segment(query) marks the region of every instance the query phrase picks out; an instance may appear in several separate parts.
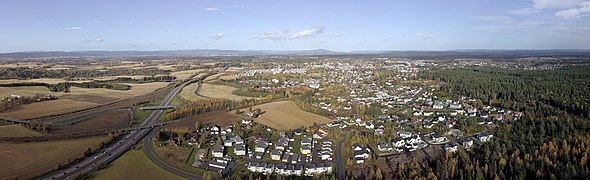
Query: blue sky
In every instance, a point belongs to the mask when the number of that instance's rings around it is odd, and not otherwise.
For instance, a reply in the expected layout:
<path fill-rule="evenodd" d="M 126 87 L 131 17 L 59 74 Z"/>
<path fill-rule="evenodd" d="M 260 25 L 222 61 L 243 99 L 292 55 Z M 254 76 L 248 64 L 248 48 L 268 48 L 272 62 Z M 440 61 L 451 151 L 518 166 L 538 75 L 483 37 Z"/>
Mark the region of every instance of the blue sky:
<path fill-rule="evenodd" d="M 61 50 L 66 51 L 93 50 L 145 50 L 200 49 L 271 50 L 295 50 L 326 49 L 339 51 L 392 50 L 442 50 L 465 49 L 590 49 L 590 0 L 431 0 L 409 1 L 386 0 L 380 1 L 351 1 L 339 0 L 329 1 L 307 0 L 288 1 L 268 0 L 214 0 L 210 1 L 168 0 L 85 1 L 63 0 L 17 0 L 0 2 L 0 52 Z"/>

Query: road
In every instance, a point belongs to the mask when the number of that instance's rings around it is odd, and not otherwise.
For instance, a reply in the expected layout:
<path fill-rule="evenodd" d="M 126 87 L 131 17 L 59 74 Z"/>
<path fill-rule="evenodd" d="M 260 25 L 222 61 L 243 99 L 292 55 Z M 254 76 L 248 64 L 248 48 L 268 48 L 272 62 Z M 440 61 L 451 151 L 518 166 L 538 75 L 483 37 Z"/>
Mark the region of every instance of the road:
<path fill-rule="evenodd" d="M 206 96 L 200 94 L 199 92 L 202 86 L 202 82 L 200 81 L 198 82 L 196 83 L 198 83 L 198 87 L 195 89 L 194 94 L 200 97 L 205 98 L 210 98 Z"/>
<path fill-rule="evenodd" d="M 66 168 L 50 173 L 41 179 L 66 179 L 78 177 L 96 171 L 98 166 L 102 165 L 106 165 L 114 161 L 132 147 L 137 142 L 150 132 L 153 128 L 146 128 L 148 129 L 132 130 L 122 138 L 116 142 L 112 143 L 106 147 L 96 151 L 96 153 L 72 164 Z M 186 84 L 186 82 L 176 87 L 164 98 L 160 104 L 160 106 L 168 106 L 172 100 L 181 90 Z M 163 112 L 163 110 L 152 111 L 152 113 L 139 125 L 142 126 L 149 125 L 155 123 Z"/>
<path fill-rule="evenodd" d="M 344 180 L 345 178 L 345 169 L 343 163 L 342 155 L 341 153 L 342 145 L 344 142 L 345 138 L 341 138 L 338 142 L 337 144 L 336 151 L 336 160 L 338 171 L 338 180 Z"/>

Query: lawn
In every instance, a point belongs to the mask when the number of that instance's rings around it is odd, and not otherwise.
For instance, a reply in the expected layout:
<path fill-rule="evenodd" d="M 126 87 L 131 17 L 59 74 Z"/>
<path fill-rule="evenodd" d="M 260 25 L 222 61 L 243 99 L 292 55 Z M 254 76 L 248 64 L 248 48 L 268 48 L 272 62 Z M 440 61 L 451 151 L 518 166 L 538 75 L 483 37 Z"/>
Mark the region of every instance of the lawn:
<path fill-rule="evenodd" d="M 40 136 L 43 134 L 35 131 L 34 131 L 22 126 L 23 125 L 14 124 L 16 125 L 8 125 L 0 126 L 0 137 L 25 137 L 36 136 Z"/>
<path fill-rule="evenodd" d="M 302 126 L 307 127 L 312 125 L 315 123 L 321 124 L 328 123 L 335 120 L 308 112 L 302 110 L 297 107 L 294 102 L 290 101 L 278 101 L 264 104 L 252 107 L 254 109 L 259 108 L 263 111 L 267 111 L 261 117 L 253 119 L 257 122 L 278 130 L 285 130 L 294 129 Z M 248 111 L 248 107 L 241 110 L 244 111 Z"/>
<path fill-rule="evenodd" d="M 166 170 L 161 168 L 150 160 L 145 153 L 141 150 L 130 150 L 115 161 L 111 165 L 105 169 L 99 171 L 91 178 L 96 179 L 128 179 L 132 177 L 134 179 L 184 179 Z"/>
<path fill-rule="evenodd" d="M 0 143 L 0 172 L 2 179 L 28 179 L 54 169 L 60 164 L 65 165 L 73 160 L 83 156 L 83 152 L 90 148 L 95 149 L 99 147 L 102 142 L 105 142 L 109 139 L 105 136 L 95 137 L 71 140 L 42 142 L 24 143 Z"/>

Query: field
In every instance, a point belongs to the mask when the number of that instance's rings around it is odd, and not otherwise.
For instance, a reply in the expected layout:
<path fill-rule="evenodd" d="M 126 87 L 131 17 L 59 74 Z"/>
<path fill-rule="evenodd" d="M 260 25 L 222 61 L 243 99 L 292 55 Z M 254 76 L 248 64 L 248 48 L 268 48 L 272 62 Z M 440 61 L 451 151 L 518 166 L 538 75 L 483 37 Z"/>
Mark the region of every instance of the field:
<path fill-rule="evenodd" d="M 24 137 L 37 136 L 41 136 L 42 134 L 38 132 L 34 131 L 20 125 L 14 124 L 16 125 L 6 125 L 0 126 L 0 137 Z"/>
<path fill-rule="evenodd" d="M 281 101 L 277 102 L 273 102 L 260 105 L 252 107 L 254 109 L 259 108 L 263 111 L 267 111 L 261 117 L 254 119 L 257 122 L 278 130 L 285 130 L 297 128 L 303 126 L 305 127 L 313 125 L 315 123 L 321 124 L 330 122 L 334 121 L 331 119 L 301 110 L 296 106 L 294 102 L 290 101 Z M 249 109 L 247 108 L 241 110 L 246 111 Z"/>
<path fill-rule="evenodd" d="M 220 73 L 216 74 L 209 76 L 202 81 L 207 82 L 215 80 L 221 76 L 225 74 L 226 73 Z"/>
<path fill-rule="evenodd" d="M 232 112 L 218 111 L 214 111 L 216 112 L 212 112 L 194 116 L 192 116 L 184 118 L 179 122 L 164 126 L 163 128 L 184 127 L 189 127 L 190 130 L 194 129 L 194 126 L 197 121 L 199 121 L 201 125 L 208 124 L 224 126 L 226 125 L 230 125 L 240 121 L 247 118 L 244 118 Z"/>
<path fill-rule="evenodd" d="M 10 88 L 0 87 L 0 95 L 5 96 L 12 94 L 33 94 L 43 92 L 58 96 L 57 100 L 39 102 L 37 103 L 23 105 L 1 112 L 0 116 L 4 116 L 18 118 L 32 118 L 74 111 L 92 107 L 121 99 L 123 99 L 146 94 L 160 88 L 166 87 L 169 83 L 163 82 L 153 82 L 155 83 L 133 84 L 128 84 L 132 86 L 131 90 L 124 91 L 118 90 L 113 90 L 101 88 L 84 88 L 72 87 L 70 93 L 54 92 L 50 92 L 46 87 L 18 87 L 21 91 L 13 91 L 14 89 Z"/>
<path fill-rule="evenodd" d="M 1 176 L 2 174 L 2 179 L 28 179 L 54 169 L 60 164 L 65 165 L 70 161 L 82 157 L 84 151 L 85 151 L 89 148 L 98 148 L 102 142 L 106 142 L 109 138 L 105 137 L 98 137 L 61 141 L 55 141 L 28 143 L 24 144 L 18 143 L 4 143 L 0 144 L 0 171 Z"/>
<path fill-rule="evenodd" d="M 39 79 L 32 79 L 24 80 L 14 79 L 0 80 L 0 84 L 8 84 L 17 83 L 34 82 L 42 83 L 55 84 L 64 82 L 68 81 L 67 80 L 59 78 L 41 78 Z M 76 82 L 78 82 L 77 80 Z"/>
<path fill-rule="evenodd" d="M 49 134 L 56 134 L 71 133 L 88 131 L 92 130 L 111 129 L 115 129 L 128 127 L 130 121 L 129 112 L 124 110 L 114 110 L 116 111 L 109 112 L 93 118 L 82 122 L 67 126 L 58 126 L 49 128 Z"/>
<path fill-rule="evenodd" d="M 130 150 L 122 156 L 116 160 L 108 167 L 100 171 L 91 178 L 94 179 L 104 179 L 108 180 L 115 179 L 168 179 L 184 179 L 165 170 L 158 166 L 149 159 L 142 150 Z"/>
<path fill-rule="evenodd" d="M 181 71 L 171 72 L 170 75 L 173 76 L 177 77 L 178 80 L 184 80 L 195 74 L 199 73 L 203 71 L 205 71 L 205 69 L 198 69 L 194 70 L 189 70 Z"/>
<path fill-rule="evenodd" d="M 202 99 L 202 97 L 195 95 L 194 92 L 198 86 L 198 83 L 193 83 L 183 88 L 179 94 L 180 97 L 186 100 L 191 101 L 195 101 L 201 99 Z"/>
<path fill-rule="evenodd" d="M 218 98 L 227 99 L 235 101 L 240 101 L 244 99 L 250 99 L 254 97 L 248 97 L 240 96 L 232 94 L 232 93 L 236 88 L 230 86 L 220 85 L 213 84 L 203 83 L 200 91 L 199 92 L 201 95 L 212 98 Z"/>

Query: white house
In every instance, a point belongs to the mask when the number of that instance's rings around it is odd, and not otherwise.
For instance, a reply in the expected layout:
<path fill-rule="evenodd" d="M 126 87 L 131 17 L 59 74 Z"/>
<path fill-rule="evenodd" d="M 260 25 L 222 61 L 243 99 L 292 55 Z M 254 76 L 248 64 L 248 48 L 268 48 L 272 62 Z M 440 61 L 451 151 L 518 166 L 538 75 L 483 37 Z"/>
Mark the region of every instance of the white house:
<path fill-rule="evenodd" d="M 487 142 L 491 140 L 493 136 L 493 135 L 485 133 L 486 134 L 477 134 L 476 137 L 480 142 Z"/>

